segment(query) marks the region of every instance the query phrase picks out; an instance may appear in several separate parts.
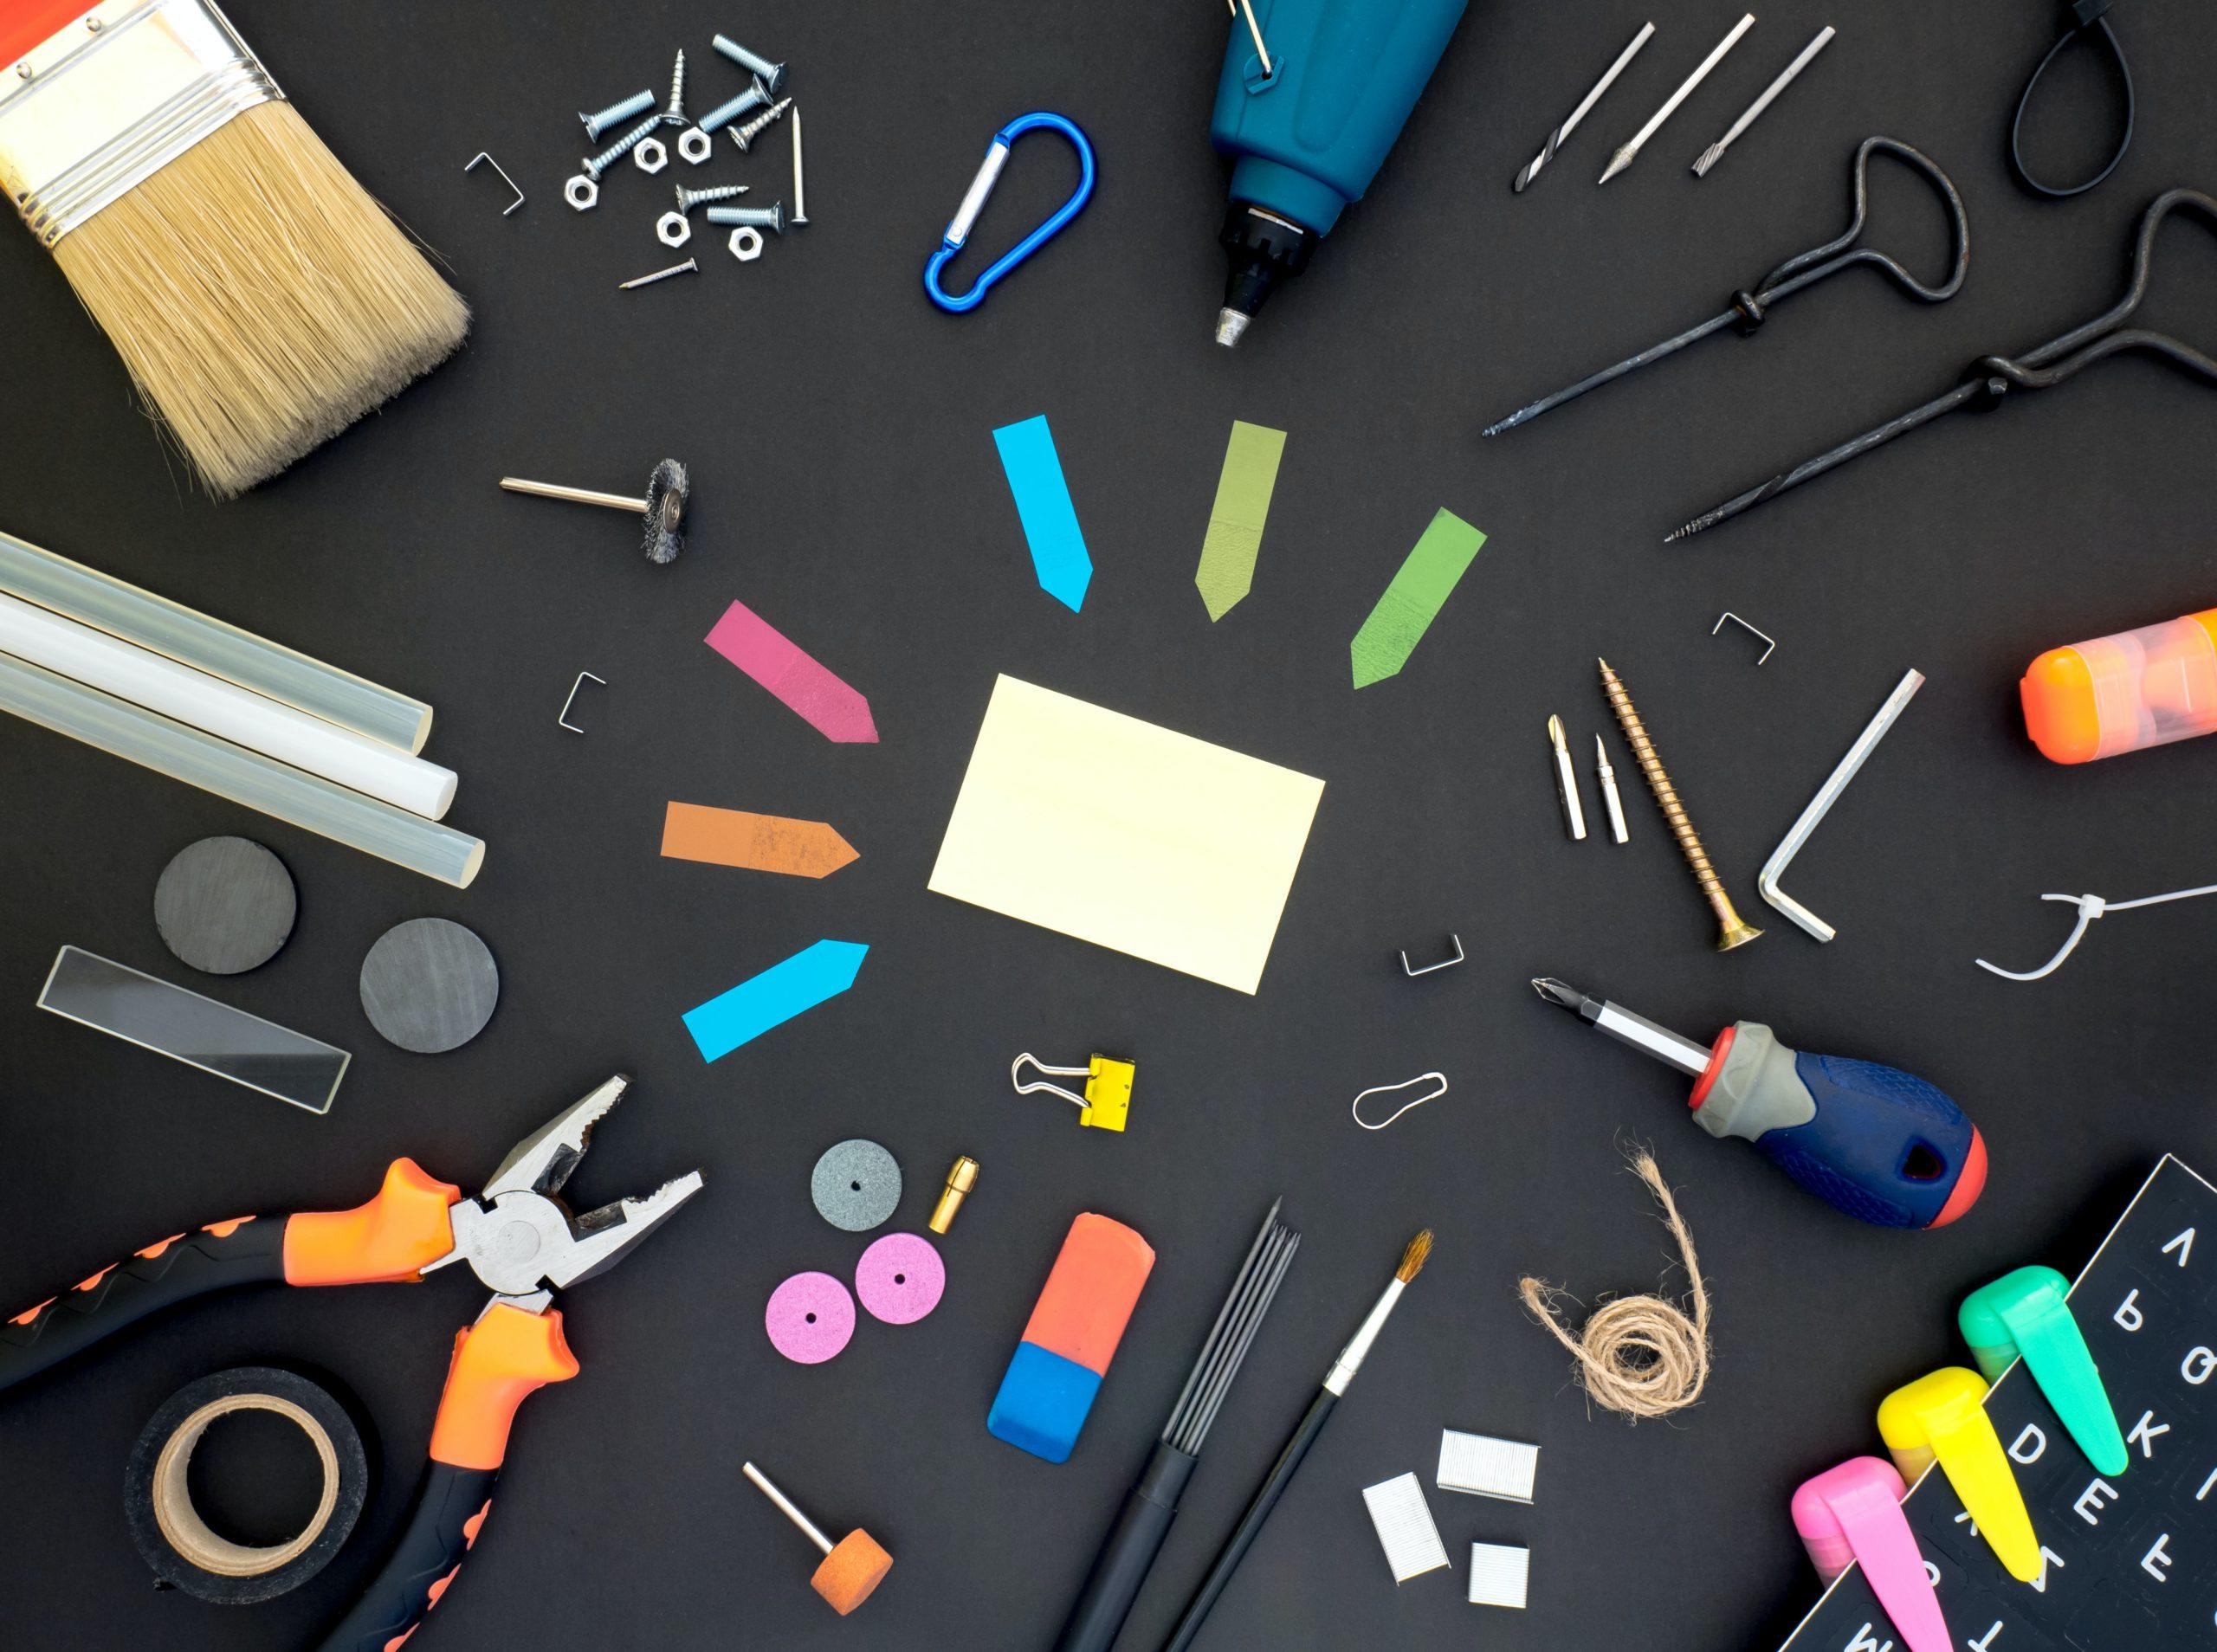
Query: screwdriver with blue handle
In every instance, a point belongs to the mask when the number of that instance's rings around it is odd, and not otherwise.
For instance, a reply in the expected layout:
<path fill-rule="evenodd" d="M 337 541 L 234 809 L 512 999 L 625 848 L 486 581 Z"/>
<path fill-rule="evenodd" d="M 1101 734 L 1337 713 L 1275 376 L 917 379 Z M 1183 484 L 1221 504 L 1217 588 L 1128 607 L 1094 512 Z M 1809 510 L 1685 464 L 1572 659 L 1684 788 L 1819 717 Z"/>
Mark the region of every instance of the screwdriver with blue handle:
<path fill-rule="evenodd" d="M 1794 1052 L 1761 1023 L 1736 1022 L 1706 1048 L 1609 1002 L 1596 999 L 1556 978 L 1533 979 L 1540 996 L 1577 1014 L 1593 1027 L 1697 1078 L 1690 1100 L 1695 1122 L 1714 1136 L 1745 1139 L 1804 1188 L 1846 1214 L 1880 1226 L 1930 1229 L 1953 1223 L 1976 1202 L 1985 1184 L 1988 1159 L 1981 1135 L 1952 1100 L 1924 1079 L 1874 1062 Z"/>

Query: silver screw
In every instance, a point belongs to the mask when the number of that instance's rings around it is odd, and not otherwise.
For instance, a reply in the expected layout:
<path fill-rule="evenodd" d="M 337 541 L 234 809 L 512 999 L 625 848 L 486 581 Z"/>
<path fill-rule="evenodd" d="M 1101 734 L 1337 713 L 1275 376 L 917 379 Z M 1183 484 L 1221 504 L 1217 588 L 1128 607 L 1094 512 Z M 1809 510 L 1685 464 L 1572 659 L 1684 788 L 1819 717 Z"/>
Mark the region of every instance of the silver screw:
<path fill-rule="evenodd" d="M 778 203 L 766 208 L 715 206 L 708 209 L 706 215 L 709 223 L 718 225 L 765 228 L 781 235 L 785 226 L 782 203 Z"/>
<path fill-rule="evenodd" d="M 664 124 L 682 126 L 688 124 L 684 108 L 684 96 L 686 73 L 686 59 L 684 52 L 681 48 L 676 54 L 669 97 L 661 117 Z"/>
<path fill-rule="evenodd" d="M 759 78 L 753 81 L 747 91 L 700 119 L 697 124 L 705 132 L 713 132 L 740 116 L 770 103 L 772 95 Z"/>
<path fill-rule="evenodd" d="M 688 213 L 695 207 L 734 198 L 748 191 L 749 185 L 733 185 L 693 190 L 689 190 L 680 184 L 675 190 L 679 213 Z"/>
<path fill-rule="evenodd" d="M 597 183 L 603 172 L 637 145 L 661 125 L 661 116 L 656 113 L 625 134 L 602 153 L 582 162 L 583 171 L 590 178 Z"/>
<path fill-rule="evenodd" d="M 595 113 L 588 114 L 579 112 L 578 118 L 585 129 L 589 142 L 598 143 L 604 132 L 632 116 L 654 106 L 655 100 L 652 92 L 643 90 Z"/>
<path fill-rule="evenodd" d="M 720 33 L 712 42 L 715 50 L 760 78 L 770 94 L 775 94 L 781 87 L 786 68 L 783 63 L 772 64 Z"/>
<path fill-rule="evenodd" d="M 789 98 L 782 100 L 742 126 L 733 129 L 732 135 L 743 153 L 749 150 L 752 140 L 770 125 L 780 118 L 791 108 L 792 100 Z"/>
<path fill-rule="evenodd" d="M 797 225 L 806 224 L 809 221 L 805 213 L 803 155 L 803 142 L 801 113 L 797 106 L 792 112 L 792 179 L 796 206 L 791 222 Z"/>

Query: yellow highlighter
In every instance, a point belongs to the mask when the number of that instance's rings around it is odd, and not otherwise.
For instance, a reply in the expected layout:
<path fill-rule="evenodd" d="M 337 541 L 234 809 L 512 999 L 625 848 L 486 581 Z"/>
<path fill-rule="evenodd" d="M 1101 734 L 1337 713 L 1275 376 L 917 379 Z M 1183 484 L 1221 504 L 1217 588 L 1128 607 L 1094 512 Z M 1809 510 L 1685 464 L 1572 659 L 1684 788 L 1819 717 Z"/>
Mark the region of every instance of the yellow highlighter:
<path fill-rule="evenodd" d="M 1878 1406 L 1878 1430 L 1903 1477 L 1913 1484 L 1936 1459 L 1975 1525 L 2013 1578 L 2029 1584 L 2037 1581 L 2042 1572 L 2042 1552 L 2013 1469 L 1983 1404 L 1989 1385 L 1978 1373 L 1962 1367 L 1947 1367 L 1891 1392 Z"/>

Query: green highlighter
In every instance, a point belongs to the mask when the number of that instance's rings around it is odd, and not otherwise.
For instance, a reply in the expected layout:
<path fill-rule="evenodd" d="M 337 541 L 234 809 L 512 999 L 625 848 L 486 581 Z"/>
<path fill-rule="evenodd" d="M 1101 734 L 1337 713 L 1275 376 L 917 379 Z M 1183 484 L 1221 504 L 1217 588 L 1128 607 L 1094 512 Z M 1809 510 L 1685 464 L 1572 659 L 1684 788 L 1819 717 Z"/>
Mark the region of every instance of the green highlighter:
<path fill-rule="evenodd" d="M 1970 1294 L 1959 1310 L 1959 1326 L 1983 1377 L 1993 1384 L 2016 1358 L 2022 1357 L 2041 1392 L 2091 1462 L 2104 1475 L 2122 1475 L 2130 1456 L 2113 1409 L 2086 1342 L 2067 1304 L 2067 1280 L 2053 1268 L 2028 1265 Z"/>

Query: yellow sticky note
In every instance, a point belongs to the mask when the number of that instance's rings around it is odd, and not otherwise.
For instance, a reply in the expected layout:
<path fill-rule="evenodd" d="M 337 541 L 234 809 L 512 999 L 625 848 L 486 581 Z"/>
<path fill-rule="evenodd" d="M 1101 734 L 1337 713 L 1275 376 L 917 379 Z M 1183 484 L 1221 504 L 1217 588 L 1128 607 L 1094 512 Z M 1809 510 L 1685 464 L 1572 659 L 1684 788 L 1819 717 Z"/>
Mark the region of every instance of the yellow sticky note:
<path fill-rule="evenodd" d="M 1323 789 L 1322 780 L 1004 675 L 999 678 L 928 886 L 930 890 L 1250 993 L 1256 991 Z"/>

